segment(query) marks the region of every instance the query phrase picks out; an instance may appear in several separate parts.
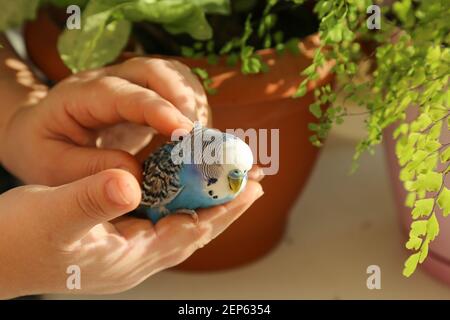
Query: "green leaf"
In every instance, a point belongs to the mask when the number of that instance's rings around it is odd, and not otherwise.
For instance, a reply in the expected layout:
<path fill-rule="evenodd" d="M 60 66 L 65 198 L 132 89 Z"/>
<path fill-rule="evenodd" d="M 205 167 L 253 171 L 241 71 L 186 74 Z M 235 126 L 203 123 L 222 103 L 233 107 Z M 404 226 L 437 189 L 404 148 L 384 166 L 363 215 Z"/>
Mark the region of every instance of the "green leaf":
<path fill-rule="evenodd" d="M 412 222 L 411 227 L 410 235 L 418 237 L 419 236 L 425 235 L 427 229 L 427 225 L 428 221 L 426 220 L 418 220 L 420 221 L 416 221 Z"/>
<path fill-rule="evenodd" d="M 320 118 L 322 116 L 322 112 L 321 107 L 319 103 L 316 102 L 311 104 L 310 103 L 309 110 L 316 118 Z"/>
<path fill-rule="evenodd" d="M 219 53 L 222 55 L 229 53 L 233 48 L 235 45 L 236 44 L 232 41 L 228 41 L 222 48 Z"/>
<path fill-rule="evenodd" d="M 429 139 L 437 139 L 440 137 L 441 133 L 442 125 L 442 121 L 438 121 L 440 122 L 435 123 L 431 129 L 430 130 L 428 135 Z"/>
<path fill-rule="evenodd" d="M 405 266 L 404 270 L 403 271 L 403 275 L 407 277 L 411 276 L 414 272 L 417 267 L 418 262 L 419 262 L 420 255 L 419 251 L 418 253 L 412 254 L 406 261 L 404 266 Z"/>
<path fill-rule="evenodd" d="M 450 190 L 446 187 L 444 187 L 441 192 L 438 198 L 437 197 L 437 202 L 440 208 L 443 210 L 443 214 L 445 217 L 449 215 L 450 213 Z"/>
<path fill-rule="evenodd" d="M 405 23 L 409 21 L 411 12 L 410 13 L 411 5 L 411 0 L 403 0 L 399 1 L 396 1 L 393 5 L 393 10 L 400 20 L 404 23 Z"/>
<path fill-rule="evenodd" d="M 311 76 L 315 71 L 315 66 L 316 65 L 312 64 L 311 65 L 304 69 L 301 73 L 301 75 L 307 76 Z"/>
<path fill-rule="evenodd" d="M 314 146 L 319 147 L 323 144 L 321 142 L 317 135 L 313 135 L 309 137 L 309 140 Z"/>
<path fill-rule="evenodd" d="M 272 36 L 271 38 L 270 34 L 267 34 L 264 39 L 264 48 L 271 48 L 272 44 Z"/>
<path fill-rule="evenodd" d="M 103 10 L 103 7 L 97 7 L 90 3 L 86 10 L 86 19 L 82 22 L 83 28 L 80 30 L 75 29 L 71 30 L 65 30 L 58 40 L 58 49 L 61 57 L 64 62 L 74 73 L 85 70 L 100 67 L 115 60 L 127 42 L 131 28 L 130 22 L 123 20 L 110 20 L 114 10 Z"/>
<path fill-rule="evenodd" d="M 301 82 L 293 96 L 295 98 L 303 97 L 306 94 L 307 90 L 307 80 L 305 80 Z"/>
<path fill-rule="evenodd" d="M 197 68 L 192 68 L 191 71 L 195 74 L 199 76 L 201 80 L 204 80 L 209 78 L 209 75 L 206 69 L 195 67 Z"/>
<path fill-rule="evenodd" d="M 435 140 L 430 140 L 426 139 L 429 141 L 426 141 L 423 149 L 424 149 L 428 152 L 432 152 L 436 151 L 442 146 L 441 143 Z"/>
<path fill-rule="evenodd" d="M 434 203 L 434 199 L 424 199 L 420 200 L 417 200 L 414 205 L 414 208 L 411 213 L 413 217 L 413 219 L 416 219 L 420 217 L 428 216 L 431 212 L 433 208 Z"/>
<path fill-rule="evenodd" d="M 414 192 L 409 192 L 405 200 L 405 206 L 412 208 L 414 205 L 416 200 L 417 194 Z"/>
<path fill-rule="evenodd" d="M 423 240 L 421 238 L 414 236 L 412 236 L 405 245 L 406 248 L 410 250 L 417 250 L 419 249 L 421 245 Z"/>
<path fill-rule="evenodd" d="M 226 64 L 231 67 L 235 66 L 238 62 L 239 60 L 239 58 L 238 54 L 234 53 L 228 55 L 226 60 Z"/>
<path fill-rule="evenodd" d="M 204 11 L 197 7 L 192 7 L 189 14 L 186 15 L 177 19 L 175 19 L 168 23 L 163 23 L 164 28 L 171 33 L 174 34 L 188 33 L 190 35 L 195 39 L 200 40 L 206 40 L 212 38 L 212 30 L 207 21 L 205 15 Z M 147 17 L 145 15 L 142 21 L 147 21 L 151 20 Z M 170 8 L 165 10 L 171 10 Z M 155 20 L 160 20 L 156 18 Z"/>
<path fill-rule="evenodd" d="M 217 89 L 215 88 L 210 87 L 210 83 L 208 81 L 204 81 L 203 85 L 204 85 L 205 90 L 209 95 L 213 95 L 217 94 Z"/>
<path fill-rule="evenodd" d="M 0 19 L 0 31 L 5 31 L 10 28 L 21 26 L 25 21 L 35 19 L 38 6 L 39 6 L 40 0 L 0 0 L 0 6 L 1 10 Z"/>
<path fill-rule="evenodd" d="M 244 60 L 249 58 L 253 55 L 254 49 L 253 47 L 249 46 L 243 46 L 241 49 L 241 59 Z"/>
<path fill-rule="evenodd" d="M 226 15 L 230 14 L 231 10 L 231 7 L 230 0 L 191 0 L 191 2 L 197 6 L 201 7 L 206 13 L 217 14 Z"/>
<path fill-rule="evenodd" d="M 438 191 L 440 187 L 442 184 L 442 174 L 435 172 L 427 172 L 429 173 L 419 174 L 416 181 L 410 183 L 406 183 L 406 185 L 405 185 L 409 191 L 420 191 L 422 192 L 427 191 L 429 192 Z"/>
<path fill-rule="evenodd" d="M 440 160 L 441 158 L 442 163 L 446 163 L 446 162 L 450 161 L 450 146 L 448 147 L 447 147 L 442 151 L 440 155 Z"/>
<path fill-rule="evenodd" d="M 283 40 L 284 35 L 282 31 L 279 30 L 274 33 L 273 38 L 276 44 L 281 44 Z"/>
<path fill-rule="evenodd" d="M 197 40 L 205 40 L 211 38 L 212 32 L 210 27 L 205 17 L 206 12 L 229 12 L 229 1 L 219 0 L 175 0 L 167 1 L 145 0 L 97 0 L 94 2 L 89 2 L 88 7 L 93 3 L 103 3 L 103 8 L 107 8 L 114 11 L 117 16 L 132 22 L 146 21 L 160 24 L 170 32 L 175 34 L 182 33 L 187 33 Z"/>
<path fill-rule="evenodd" d="M 412 122 L 411 127 L 411 131 L 415 131 L 414 132 L 423 130 L 432 123 L 432 119 L 430 117 L 427 113 L 423 113 L 414 121 Z M 406 106 L 409 104 L 409 100 L 407 98 L 408 103 L 404 106 Z"/>
<path fill-rule="evenodd" d="M 329 39 L 334 42 L 339 42 L 342 40 L 342 36 L 343 32 L 339 25 L 338 26 L 334 28 L 330 30 L 329 29 L 328 35 Z"/>
<path fill-rule="evenodd" d="M 299 43 L 299 39 L 297 38 L 292 38 L 285 43 L 285 47 L 293 54 L 298 56 L 300 54 Z"/>
<path fill-rule="evenodd" d="M 190 47 L 184 46 L 181 47 L 181 52 L 182 56 L 187 57 L 193 57 L 195 53 L 194 49 Z"/>
<path fill-rule="evenodd" d="M 427 225 L 427 229 L 426 234 L 427 232 L 427 238 L 431 241 L 435 239 L 435 238 L 439 233 L 439 224 L 437 219 L 434 213 L 433 213 L 428 221 Z"/>
<path fill-rule="evenodd" d="M 243 74 L 254 74 L 258 73 L 262 71 L 262 67 L 263 65 L 261 60 L 259 56 L 253 55 L 251 56 L 242 60 L 242 65 L 241 70 Z"/>
<path fill-rule="evenodd" d="M 319 131 L 320 128 L 318 124 L 316 123 L 308 123 L 308 129 L 312 131 Z"/>
<path fill-rule="evenodd" d="M 332 1 L 319 1 L 316 7 L 315 6 L 315 11 L 317 11 L 319 15 L 319 16 L 323 16 L 327 14 L 329 12 L 333 5 Z"/>
<path fill-rule="evenodd" d="M 282 43 L 277 44 L 275 45 L 275 49 L 277 53 L 277 54 L 281 54 L 284 53 L 285 49 L 285 45 Z"/>
<path fill-rule="evenodd" d="M 99 67 L 115 60 L 128 40 L 132 22 L 146 21 L 160 24 L 168 31 L 175 34 L 182 33 L 187 33 L 195 39 L 204 40 L 211 38 L 212 31 L 205 17 L 205 12 L 224 13 L 229 11 L 229 1 L 219 0 L 176 0 L 168 1 L 146 0 L 95 0 L 88 3 L 82 15 L 82 30 L 65 30 L 58 41 L 58 49 L 65 64 L 74 72 Z"/>
<path fill-rule="evenodd" d="M 203 86 L 205 90 L 208 94 L 213 95 L 217 93 L 217 89 L 211 87 L 212 81 L 206 69 L 196 67 L 191 69 L 191 71 L 195 74 L 202 80 Z"/>
<path fill-rule="evenodd" d="M 65 8 L 71 5 L 77 5 L 81 7 L 82 8 L 84 8 L 89 0 L 41 0 L 42 3 L 48 2 L 52 4 L 53 5 L 63 8 Z"/>
<path fill-rule="evenodd" d="M 414 168 L 411 168 L 412 165 L 416 163 L 410 162 L 408 165 L 400 170 L 400 174 L 399 177 L 401 181 L 408 181 L 413 180 L 414 176 L 415 176 L 415 172 Z"/>

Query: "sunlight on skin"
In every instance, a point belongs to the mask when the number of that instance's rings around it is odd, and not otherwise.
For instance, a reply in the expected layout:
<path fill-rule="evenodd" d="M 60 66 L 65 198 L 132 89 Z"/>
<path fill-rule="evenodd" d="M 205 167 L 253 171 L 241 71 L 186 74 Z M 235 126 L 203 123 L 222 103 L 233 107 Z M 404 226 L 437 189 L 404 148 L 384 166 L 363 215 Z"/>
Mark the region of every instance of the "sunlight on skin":
<path fill-rule="evenodd" d="M 31 90 L 28 94 L 27 104 L 34 104 L 38 102 L 42 99 L 47 95 L 48 87 L 38 82 L 34 75 L 30 70 L 28 65 L 18 59 L 12 58 L 7 58 L 5 61 L 5 66 L 15 73 L 15 76 L 17 83 Z"/>
<path fill-rule="evenodd" d="M 106 75 L 125 78 L 141 86 L 157 92 L 164 98 L 168 100 L 192 121 L 198 121 L 205 126 L 212 126 L 211 114 L 207 99 L 202 85 L 188 67 L 174 60 L 169 61 L 165 60 L 154 60 L 138 57 L 129 59 L 122 64 L 110 66 L 105 69 Z M 119 149 L 135 155 L 149 144 L 156 132 L 155 130 L 146 126 L 128 123 L 122 123 L 101 131 L 96 143 L 97 147 Z"/>
<path fill-rule="evenodd" d="M 4 166 L 27 183 L 39 183 L 52 186 L 66 183 L 108 168 L 122 168 L 133 173 L 137 179 L 141 178 L 141 165 L 128 152 L 124 152 L 117 143 L 114 148 L 85 148 L 93 147 L 101 131 L 127 122 L 142 126 L 153 127 L 168 136 L 174 130 L 178 128 L 192 129 L 192 122 L 179 109 L 157 92 L 116 76 L 109 75 L 104 68 L 74 75 L 62 81 L 52 88 L 47 96 L 37 104 L 15 113 L 21 117 L 15 117 L 8 127 L 8 135 L 35 142 L 24 144 L 24 150 L 16 150 L 11 140 L 6 137 L 3 148 L 8 158 L 3 159 Z M 142 147 L 148 140 L 146 131 L 140 138 L 134 130 L 125 134 L 134 139 L 135 145 Z M 188 80 L 179 80 L 164 79 L 176 87 L 182 88 L 188 85 Z M 52 169 L 62 161 L 65 163 L 58 175 L 52 175 Z M 161 59 L 145 59 L 147 65 L 161 65 Z M 13 61 L 8 61 L 10 65 L 22 70 L 24 66 Z M 39 160 L 33 162 L 33 167 L 26 164 L 31 158 Z M 16 89 L 22 96 L 30 92 Z M 119 70 L 126 67 L 120 64 Z M 23 107 L 24 102 L 16 103 Z M 13 111 L 1 110 L 6 113 Z M 144 59 L 138 61 L 144 64 Z M 186 100 L 196 99 L 191 97 Z M 24 87 L 16 83 L 16 86 Z M 169 99 L 175 101 L 175 97 Z"/>
<path fill-rule="evenodd" d="M 199 220 L 196 224 L 189 216 L 182 214 L 176 214 L 166 217 L 154 225 L 149 220 L 130 217 L 120 217 L 110 222 L 100 224 L 91 229 L 87 235 L 73 245 L 70 250 L 73 261 L 67 262 L 79 265 L 83 273 L 83 282 L 89 284 L 94 283 L 99 276 L 98 272 L 89 272 L 94 264 L 100 264 L 106 266 L 115 266 L 101 269 L 101 278 L 114 279 L 119 283 L 126 283 L 128 288 L 136 285 L 157 272 L 180 263 L 190 256 L 195 251 L 208 243 L 221 233 L 243 213 L 262 192 L 261 186 L 256 181 L 249 181 L 245 190 L 233 201 L 223 205 L 211 208 L 198 210 Z M 111 292 L 111 286 L 100 287 L 96 286 L 95 293 Z M 125 287 L 118 285 L 118 291 L 123 291 Z M 85 290 L 94 290 L 88 286 Z"/>
<path fill-rule="evenodd" d="M 147 243 L 147 248 L 141 248 L 141 253 L 145 258 L 130 276 L 139 278 L 143 280 L 155 272 L 148 274 L 148 270 L 153 268 L 156 263 L 161 263 L 167 267 L 179 264 L 192 254 L 196 250 L 203 247 L 221 233 L 241 215 L 252 203 L 245 200 L 253 198 L 255 194 L 259 194 L 261 187 L 256 182 L 250 181 L 245 191 L 233 201 L 223 205 L 211 208 L 198 210 L 199 218 L 197 225 L 189 216 L 181 214 L 169 216 L 163 219 L 153 226 L 149 222 L 140 220 L 135 218 L 123 218 L 124 220 L 116 223 L 116 228 L 120 230 L 129 228 L 130 224 L 135 224 L 135 230 L 133 235 L 128 235 L 130 241 L 141 241 Z M 163 246 L 155 246 L 155 242 L 163 243 Z M 156 247 L 160 247 L 159 251 L 152 251 Z"/>

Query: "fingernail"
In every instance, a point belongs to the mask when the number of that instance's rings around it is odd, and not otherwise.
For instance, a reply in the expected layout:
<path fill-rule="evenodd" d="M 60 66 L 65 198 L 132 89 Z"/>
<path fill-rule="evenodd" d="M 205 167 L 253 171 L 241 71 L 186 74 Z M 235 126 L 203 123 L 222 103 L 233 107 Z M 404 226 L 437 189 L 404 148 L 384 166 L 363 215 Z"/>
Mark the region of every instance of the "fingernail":
<path fill-rule="evenodd" d="M 264 193 L 263 189 L 261 188 L 258 192 L 256 198 L 257 199 L 261 197 Z"/>
<path fill-rule="evenodd" d="M 134 196 L 132 189 L 128 183 L 124 183 L 115 179 L 111 179 L 113 180 L 108 181 L 106 185 L 106 192 L 111 201 L 118 205 L 130 205 Z"/>
<path fill-rule="evenodd" d="M 258 182 L 262 180 L 265 176 L 264 171 L 262 168 L 258 168 L 249 172 L 249 178 Z"/>
<path fill-rule="evenodd" d="M 260 179 L 264 178 L 265 174 L 264 169 L 262 168 L 258 168 L 258 169 L 257 171 Z"/>
<path fill-rule="evenodd" d="M 194 125 L 192 121 L 191 121 L 183 115 L 180 115 L 179 118 L 179 120 L 182 126 L 190 132 L 192 129 Z"/>

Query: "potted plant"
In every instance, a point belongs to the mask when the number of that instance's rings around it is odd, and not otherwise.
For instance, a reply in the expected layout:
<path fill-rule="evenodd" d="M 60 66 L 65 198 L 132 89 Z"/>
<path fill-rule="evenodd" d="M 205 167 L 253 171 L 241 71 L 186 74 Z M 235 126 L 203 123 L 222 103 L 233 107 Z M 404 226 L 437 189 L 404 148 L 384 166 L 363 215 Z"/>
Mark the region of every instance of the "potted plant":
<path fill-rule="evenodd" d="M 251 260 L 268 251 L 279 239 L 283 231 L 289 209 L 303 186 L 313 166 L 318 151 L 311 145 L 320 146 L 333 125 L 342 123 L 351 112 L 347 108 L 345 101 L 354 101 L 363 111 L 355 113 L 366 117 L 368 136 L 356 147 L 355 162 L 364 151 L 369 151 L 386 136 L 388 143 L 388 155 L 395 185 L 400 180 L 407 191 L 406 202 L 414 219 L 406 246 L 414 252 L 405 263 L 404 275 L 409 276 L 428 254 L 431 241 L 439 234 L 438 216 L 449 214 L 450 191 L 447 184 L 450 150 L 441 131 L 448 131 L 449 97 L 447 88 L 450 62 L 448 16 L 450 8 L 444 1 L 434 0 L 425 1 L 403 0 L 378 6 L 371 1 L 331 0 L 307 1 L 302 0 L 232 1 L 220 0 L 168 1 L 125 0 L 121 1 L 77 0 L 83 10 L 82 30 L 63 30 L 65 16 L 58 24 L 58 15 L 47 12 L 26 27 L 27 48 L 31 58 L 50 77 L 57 80 L 74 71 L 97 67 L 115 61 L 123 50 L 139 48 L 146 54 L 155 54 L 178 59 L 192 67 L 202 80 L 207 91 L 214 118 L 214 126 L 220 128 L 280 128 L 280 169 L 277 175 L 267 177 L 264 182 L 265 197 L 224 234 L 209 246 L 195 254 L 184 266 L 190 269 L 222 268 Z M 37 6 L 29 6 L 19 22 L 34 15 Z M 442 220 L 440 234 L 450 234 L 450 222 Z M 417 116 L 405 117 L 411 106 L 417 106 Z M 67 0 L 48 0 L 55 5 L 66 6 Z M 340 84 L 335 90 L 332 84 L 332 74 L 336 75 Z M 370 68 L 359 68 L 362 61 L 370 62 Z M 335 101 L 338 93 L 344 95 L 342 104 Z M 365 81 L 355 81 L 363 71 Z M 317 32 L 321 38 L 314 36 L 304 37 Z"/>

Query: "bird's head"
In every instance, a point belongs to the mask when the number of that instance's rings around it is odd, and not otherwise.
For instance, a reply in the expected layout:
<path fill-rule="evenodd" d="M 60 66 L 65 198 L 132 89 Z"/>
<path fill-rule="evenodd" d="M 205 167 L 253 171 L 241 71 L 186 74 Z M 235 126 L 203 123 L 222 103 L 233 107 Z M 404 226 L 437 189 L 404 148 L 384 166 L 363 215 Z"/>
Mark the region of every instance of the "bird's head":
<path fill-rule="evenodd" d="M 233 197 L 243 190 L 247 181 L 248 171 L 252 168 L 253 162 L 253 156 L 250 147 L 242 140 L 230 134 L 226 134 L 225 141 L 223 145 L 223 153 L 224 157 L 223 169 L 219 178 L 220 185 L 224 186 L 226 190 L 222 192 Z"/>
<path fill-rule="evenodd" d="M 215 129 L 200 127 L 194 127 L 193 131 L 182 143 L 186 144 L 195 150 L 195 139 L 200 137 L 202 144 L 202 152 L 193 152 L 194 160 L 198 165 L 204 181 L 205 192 L 213 199 L 218 200 L 227 199 L 231 199 L 241 192 L 246 185 L 248 173 L 253 164 L 253 156 L 252 151 L 246 143 L 235 135 L 228 133 L 224 133 Z"/>

